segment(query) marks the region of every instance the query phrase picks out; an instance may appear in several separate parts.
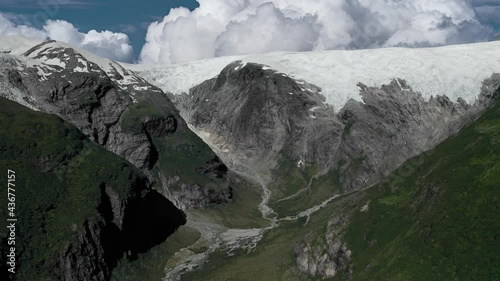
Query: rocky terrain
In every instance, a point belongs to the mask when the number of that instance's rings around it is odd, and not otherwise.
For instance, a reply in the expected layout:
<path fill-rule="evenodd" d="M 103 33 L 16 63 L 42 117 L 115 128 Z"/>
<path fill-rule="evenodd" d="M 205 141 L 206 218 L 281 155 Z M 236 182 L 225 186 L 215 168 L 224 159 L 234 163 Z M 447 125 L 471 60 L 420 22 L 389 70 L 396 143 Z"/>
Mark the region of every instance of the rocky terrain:
<path fill-rule="evenodd" d="M 298 169 L 307 172 L 310 167 L 318 167 L 307 187 L 285 198 L 273 198 L 274 203 L 296 197 L 309 188 L 315 178 L 320 178 L 332 173 L 338 176 L 338 184 L 345 195 L 376 185 L 409 159 L 429 150 L 455 134 L 472 122 L 485 110 L 497 102 L 500 97 L 500 75 L 494 74 L 483 82 L 478 99 L 472 105 L 461 99 L 452 102 L 447 96 L 438 96 L 425 99 L 402 79 L 394 79 L 390 84 L 379 87 L 368 87 L 359 82 L 358 88 L 363 101 L 350 100 L 338 113 L 324 101 L 320 88 L 305 81 L 295 79 L 262 65 L 237 61 L 227 66 L 218 76 L 191 89 L 189 94 L 171 96 L 184 118 L 197 134 L 205 140 L 231 168 L 250 171 L 265 181 L 271 183 L 269 193 L 276 193 L 272 186 L 289 185 L 288 176 L 277 178 L 276 174 L 282 173 L 286 162 L 294 163 Z M 294 248 L 298 269 L 313 277 L 332 278 L 340 273 L 347 279 L 352 273 L 351 252 L 344 238 L 353 211 L 336 209 L 338 213 L 329 219 L 325 231 L 308 235 Z M 411 165 L 397 172 L 410 175 L 417 168 Z M 343 203 L 350 206 L 360 199 L 353 198 Z M 300 219 L 300 215 L 292 218 Z M 369 203 L 364 208 L 369 209 Z"/>
<path fill-rule="evenodd" d="M 153 86 L 115 62 L 97 57 L 91 54 L 54 41 L 48 41 L 33 47 L 19 57 L 6 54 L 1 56 L 2 64 L 1 70 L 2 90 L 1 95 L 37 110 L 58 115 L 78 128 L 90 139 L 114 153 L 125 158 L 145 173 L 151 181 L 159 183 L 158 189 L 180 208 L 201 207 L 211 203 L 229 202 L 231 198 L 231 188 L 224 165 L 209 148 L 190 131 L 172 103 L 161 90 Z M 197 150 L 192 152 L 191 166 L 184 171 L 175 171 L 165 169 L 165 162 L 181 161 L 183 149 Z M 218 165 L 223 167 L 213 173 L 209 170 Z M 198 174 L 198 178 L 184 176 L 183 172 L 187 174 Z M 167 158 L 162 152 L 166 150 L 173 155 Z M 185 180 L 181 184 L 180 177 Z M 159 177 L 165 181 L 157 181 Z"/>
<path fill-rule="evenodd" d="M 257 64 L 236 62 L 226 67 L 218 76 L 192 89 L 188 95 L 174 96 L 185 119 L 202 138 L 229 164 L 242 165 L 259 173 L 278 168 L 284 157 L 300 167 L 313 164 L 321 166 L 322 172 L 337 171 L 340 176 L 340 182 L 345 192 L 362 189 L 378 182 L 408 159 L 430 149 L 456 133 L 499 97 L 500 75 L 495 74 L 483 83 L 480 96 L 474 104 L 467 104 L 464 100 L 452 101 L 447 96 L 439 96 L 426 100 L 402 79 L 395 79 L 390 84 L 379 87 L 368 87 L 359 82 L 358 86 L 363 102 L 351 100 L 338 112 L 324 102 L 320 88 Z"/>
<path fill-rule="evenodd" d="M 2 170 L 10 169 L 16 171 L 16 195 L 18 207 L 13 211 L 18 221 L 16 229 L 18 264 L 14 280 L 92 280 L 99 281 L 110 280 L 112 271 L 121 259 L 134 259 L 141 253 L 162 242 L 180 226 L 186 223 L 185 214 L 152 188 L 152 184 L 142 172 L 123 159 L 92 143 L 77 129 L 56 116 L 33 111 L 0 97 L 0 118 L 2 126 L 0 148 Z M 6 231 L 2 229 L 0 251 L 3 257 L 7 255 Z M 7 219 L 7 208 L 1 208 L 0 218 Z M 7 198 L 7 189 L 1 189 L 2 198 Z M 2 273 L 7 272 L 5 263 L 1 262 Z M 0 177 L 6 182 L 6 173 Z"/>
<path fill-rule="evenodd" d="M 495 184 L 495 152 L 498 112 L 493 110 L 500 100 L 500 74 L 490 73 L 496 64 L 490 63 L 465 83 L 452 83 L 457 79 L 421 77 L 428 65 L 412 70 L 408 67 L 401 70 L 408 79 L 393 77 L 384 84 L 374 84 L 370 79 L 347 85 L 354 78 L 371 74 L 381 79 L 390 74 L 358 71 L 344 83 L 338 77 L 322 82 L 325 62 L 315 60 L 342 55 L 336 52 L 317 54 L 276 54 L 280 63 L 289 63 L 291 70 L 264 55 L 258 58 L 279 67 L 239 60 L 226 64 L 231 58 L 199 62 L 200 71 L 192 64 L 175 66 L 167 71 L 171 78 L 198 81 L 188 92 L 165 92 L 160 89 L 170 77 L 153 68 L 136 73 L 131 68 L 58 42 L 46 41 L 22 52 L 0 54 L 0 95 L 32 109 L 57 115 L 81 131 L 80 139 L 89 138 L 99 150 L 92 158 L 106 149 L 130 162 L 127 167 L 137 167 L 122 186 L 130 193 L 123 193 L 109 180 L 101 179 L 88 185 L 91 192 L 82 202 L 98 202 L 85 213 L 88 220 L 72 217 L 73 240 L 55 249 L 50 259 L 32 254 L 49 263 L 34 265 L 28 272 L 37 272 L 45 266 L 57 268 L 55 274 L 69 280 L 207 280 L 364 280 L 371 274 L 387 277 L 376 259 L 383 259 L 403 273 L 425 269 L 425 261 L 412 260 L 419 266 L 402 267 L 384 254 L 394 251 L 393 257 L 424 248 L 431 262 L 446 259 L 448 253 L 441 254 L 440 242 L 456 238 L 434 235 L 433 227 L 446 220 L 439 213 L 454 216 L 471 200 L 472 192 L 464 191 L 450 205 L 446 195 L 455 196 L 455 187 L 480 186 L 486 189 Z M 44 156 L 35 159 L 41 173 L 65 174 L 51 166 L 51 158 Z M 438 249 L 425 248 L 427 244 L 408 249 L 398 243 L 406 238 L 412 247 L 419 241 L 430 241 L 435 237 Z M 213 78 L 201 79 L 198 72 L 212 73 L 220 63 L 226 66 Z M 406 231 L 402 238 L 385 217 L 390 218 Z M 434 50 L 415 51 L 418 63 Z M 194 77 L 185 77 L 174 71 L 190 67 Z M 158 228 L 143 241 L 141 223 L 148 229 Z M 437 83 L 440 95 L 421 91 Z M 298 67 L 304 67 L 305 81 L 292 73 Z M 473 151 L 460 159 L 447 145 L 459 151 Z M 482 87 L 454 101 L 450 97 L 462 96 L 476 84 Z M 483 246 L 497 238 L 481 237 L 478 241 Z M 485 206 L 493 206 L 496 199 L 494 191 Z M 136 274 L 154 268 L 158 275 Z M 466 228 L 469 240 L 480 235 Z M 168 236 L 180 225 L 185 223 L 187 228 Z M 461 171 L 462 181 L 455 181 L 454 171 Z M 484 44 L 476 48 L 490 52 L 493 48 Z M 480 81 L 475 79 L 486 72 L 492 76 Z M 390 64 L 387 71 L 399 70 L 400 65 Z M 446 264 L 446 269 L 465 264 L 463 259 L 455 265 Z M 187 233 L 196 233 L 198 238 L 181 237 Z M 385 62 L 383 51 L 373 51 Z M 359 60 L 366 66 L 367 60 L 362 57 L 347 62 Z M 427 86 L 410 84 L 418 79 Z M 346 97 L 346 103 L 331 104 Z M 310 81 L 321 81 L 325 89 Z M 311 65 L 299 66 L 311 58 Z M 445 85 L 454 85 L 447 94 Z M 491 216 L 482 216 L 492 225 Z M 341 84 L 337 92 L 334 80 Z M 477 182 L 473 173 L 481 173 Z M 314 76 L 314 63 L 319 66 Z M 115 267 L 119 274 L 111 276 Z M 411 52 L 402 48 L 398 53 Z M 302 60 L 286 61 L 294 57 Z"/>

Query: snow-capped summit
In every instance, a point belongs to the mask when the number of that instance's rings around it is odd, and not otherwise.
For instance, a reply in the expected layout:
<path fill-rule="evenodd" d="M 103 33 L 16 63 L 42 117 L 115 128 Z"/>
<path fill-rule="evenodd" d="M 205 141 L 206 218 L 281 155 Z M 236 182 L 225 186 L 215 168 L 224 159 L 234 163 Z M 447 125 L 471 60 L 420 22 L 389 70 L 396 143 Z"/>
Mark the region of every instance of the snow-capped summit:
<path fill-rule="evenodd" d="M 28 50 L 34 46 L 38 45 L 44 41 L 43 39 L 33 39 L 27 38 L 20 36 L 11 35 L 7 36 L 0 36 L 0 53 L 7 53 L 15 55 L 21 55 Z"/>
<path fill-rule="evenodd" d="M 298 80 L 302 80 L 320 87 L 327 102 L 339 110 L 344 106 L 349 99 L 361 100 L 357 83 L 375 87 L 390 83 L 395 78 L 404 79 L 414 89 L 422 94 L 428 100 L 431 96 L 446 95 L 453 101 L 462 98 L 469 103 L 473 103 L 479 94 L 482 82 L 494 73 L 500 73 L 500 41 L 492 42 L 431 48 L 392 48 L 349 51 L 341 50 L 294 53 L 288 52 L 279 52 L 257 55 L 223 57 L 206 60 L 174 65 L 151 66 L 141 65 L 127 65 L 146 80 L 168 92 L 176 94 L 187 92 L 193 87 L 210 78 L 217 76 L 225 66 L 234 61 L 252 62 L 265 65 Z"/>
<path fill-rule="evenodd" d="M 23 56 L 29 59 L 27 63 L 38 68 L 41 79 L 46 79 L 46 75 L 51 75 L 56 72 L 66 71 L 79 72 L 87 72 L 102 73 L 112 79 L 120 88 L 132 91 L 148 90 L 155 90 L 147 83 L 133 72 L 125 68 L 118 63 L 112 60 L 100 57 L 82 49 L 75 48 L 65 43 L 54 41 L 46 41 L 26 51 Z"/>
<path fill-rule="evenodd" d="M 68 44 L 52 40 L 35 40 L 17 36 L 0 37 L 0 55 L 8 55 L 12 59 L 17 60 L 18 69 L 34 69 L 38 75 L 40 81 L 45 81 L 51 78 L 58 77 L 66 78 L 75 73 L 93 73 L 110 78 L 115 83 L 117 87 L 128 92 L 133 96 L 136 91 L 151 91 L 162 92 L 158 89 L 150 84 L 130 70 L 125 68 L 119 63 L 112 60 L 100 57 L 88 51 L 74 47 Z"/>

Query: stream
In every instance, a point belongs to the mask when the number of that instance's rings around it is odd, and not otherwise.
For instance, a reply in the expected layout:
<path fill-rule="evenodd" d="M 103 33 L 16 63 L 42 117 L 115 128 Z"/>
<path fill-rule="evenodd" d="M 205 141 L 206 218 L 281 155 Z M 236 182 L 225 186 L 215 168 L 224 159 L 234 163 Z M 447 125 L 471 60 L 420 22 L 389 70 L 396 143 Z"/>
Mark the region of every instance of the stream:
<path fill-rule="evenodd" d="M 329 198 L 320 204 L 310 208 L 295 215 L 278 219 L 278 214 L 269 206 L 269 202 L 272 192 L 260 178 L 256 178 L 262 190 L 262 200 L 259 205 L 259 209 L 263 218 L 269 222 L 269 226 L 264 228 L 242 229 L 231 229 L 219 224 L 204 222 L 202 218 L 198 218 L 188 214 L 186 225 L 195 229 L 200 232 L 201 236 L 199 240 L 188 248 L 184 248 L 175 253 L 174 257 L 177 262 L 175 267 L 165 269 L 166 274 L 163 281 L 180 281 L 183 274 L 189 272 L 199 269 L 208 259 L 211 254 L 218 250 L 222 249 L 226 251 L 227 256 L 233 256 L 236 250 L 243 250 L 249 253 L 255 250 L 258 243 L 266 232 L 278 227 L 280 221 L 292 221 L 303 217 L 307 217 L 306 224 L 309 220 L 311 215 L 323 208 L 329 203 L 342 195 L 336 195 Z M 200 253 L 196 253 L 189 249 L 195 246 L 201 246 L 207 249 Z M 239 173 L 250 178 L 248 174 Z"/>

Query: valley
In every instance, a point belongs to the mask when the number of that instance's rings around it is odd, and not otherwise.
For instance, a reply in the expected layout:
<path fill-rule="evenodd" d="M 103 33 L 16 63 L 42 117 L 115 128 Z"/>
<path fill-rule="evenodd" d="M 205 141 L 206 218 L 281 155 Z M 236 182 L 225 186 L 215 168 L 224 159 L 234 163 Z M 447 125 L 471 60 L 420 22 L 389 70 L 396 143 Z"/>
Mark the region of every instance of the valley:
<path fill-rule="evenodd" d="M 500 103 L 492 107 L 479 120 L 459 134 L 431 151 L 408 162 L 423 161 L 418 169 L 402 178 L 397 176 L 390 177 L 372 188 L 332 197 L 324 202 L 294 216 L 280 218 L 272 209 L 265 205 L 266 196 L 260 206 L 263 216 L 271 222 L 269 227 L 243 230 L 225 229 L 220 225 L 206 224 L 210 216 L 196 218 L 188 216 L 188 224 L 202 233 L 202 238 L 187 249 L 195 248 L 204 241 L 209 249 L 202 254 L 184 257 L 175 268 L 167 267 L 164 280 L 256 280 L 317 280 L 305 277 L 296 268 L 295 246 L 301 242 L 299 237 L 314 237 L 316 247 L 327 248 L 327 242 L 321 236 L 328 234 L 324 227 L 339 213 L 352 218 L 342 233 L 352 255 L 352 271 L 339 271 L 335 278 L 318 278 L 322 280 L 340 280 L 348 275 L 353 280 L 364 280 L 369 277 L 378 280 L 426 280 L 411 270 L 424 270 L 433 276 L 468 276 L 477 280 L 494 280 L 499 276 L 494 265 L 500 261 L 500 254 L 490 250 L 500 247 L 497 233 L 489 231 L 483 232 L 472 225 L 485 227 L 497 224 L 496 219 L 499 215 L 500 191 L 498 187 L 498 151 L 500 127 Z M 464 252 L 475 244 L 478 252 L 469 252 L 489 257 L 477 256 L 478 260 L 488 260 L 490 270 L 478 275 L 470 270 L 450 272 L 457 265 L 472 261 Z M 481 211 L 481 221 L 477 221 L 471 225 L 461 224 L 462 232 L 453 234 L 446 231 L 446 227 L 459 227 L 461 217 L 475 216 Z M 429 261 L 418 260 L 410 266 L 412 254 L 409 247 L 417 247 L 421 247 L 422 255 L 428 255 Z M 452 260 L 447 245 L 449 239 L 459 239 L 464 247 L 455 251 Z M 406 267 L 398 269 L 399 275 L 393 276 L 390 269 L 383 269 L 386 265 Z M 408 258 L 398 260 L 383 260 L 400 255 Z M 452 155 L 456 149 L 464 151 L 465 155 Z M 183 249 L 175 257 L 189 250 Z M 441 268 L 438 273 L 432 268 Z M 470 223 L 476 219 L 466 219 Z M 205 222 L 197 225 L 197 221 Z"/>
<path fill-rule="evenodd" d="M 24 257 L 19 280 L 41 277 L 52 279 L 104 281 L 194 281 L 244 280 L 280 281 L 353 280 L 500 280 L 496 264 L 500 264 L 499 209 L 500 57 L 497 52 L 498 42 L 420 49 L 395 48 L 379 50 L 282 53 L 221 58 L 171 66 L 124 65 L 57 41 L 33 42 L 12 38 L 0 42 L 2 48 L 13 48 L 12 52 L 0 54 L 0 104 L 2 168 L 12 165 L 26 176 L 25 203 L 34 202 L 27 212 L 22 235 L 33 240 L 22 247 Z M 147 224 L 147 239 L 140 239 L 140 221 Z M 37 243 L 41 237 L 53 237 L 48 243 Z M 477 69 L 473 76 L 465 72 L 471 66 Z M 106 169 L 108 162 L 119 168 Z M 54 188 L 37 186 L 38 181 Z M 428 58 L 440 58 L 426 65 Z M 0 242 L 7 236 L 0 231 Z"/>

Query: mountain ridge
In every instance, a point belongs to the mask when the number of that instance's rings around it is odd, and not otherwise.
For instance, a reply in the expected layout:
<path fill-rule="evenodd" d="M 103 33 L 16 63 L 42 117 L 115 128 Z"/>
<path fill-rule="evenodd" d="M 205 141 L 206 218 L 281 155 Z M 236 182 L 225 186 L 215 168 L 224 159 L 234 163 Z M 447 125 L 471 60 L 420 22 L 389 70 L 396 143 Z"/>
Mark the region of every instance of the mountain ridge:
<path fill-rule="evenodd" d="M 278 168 L 284 156 L 301 168 L 310 165 L 317 165 L 326 171 L 336 171 L 341 174 L 340 181 L 346 186 L 344 191 L 359 189 L 374 184 L 409 158 L 429 149 L 456 133 L 475 118 L 483 110 L 500 98 L 500 75 L 496 74 L 485 80 L 479 98 L 473 106 L 460 99 L 455 104 L 445 96 L 432 97 L 427 101 L 404 80 L 396 79 L 389 84 L 381 87 L 369 87 L 358 83 L 363 102 L 351 100 L 336 114 L 333 108 L 325 104 L 319 88 L 306 82 L 296 80 L 258 64 L 236 62 L 227 66 L 218 76 L 195 87 L 186 96 L 172 95 L 172 99 L 177 103 L 183 117 L 192 127 L 228 164 L 246 166 L 251 169 L 259 169 L 260 173 Z M 352 159 L 359 159 L 357 163 Z"/>
<path fill-rule="evenodd" d="M 368 198 L 388 203 L 398 202 L 398 194 L 377 193 L 381 181 L 391 181 L 393 187 L 422 170 L 415 158 L 430 157 L 428 152 L 451 137 L 460 136 L 478 119 L 492 116 L 483 114 L 500 99 L 500 75 L 492 44 L 482 44 L 413 50 L 395 49 L 348 52 L 324 52 L 301 54 L 267 54 L 258 56 L 260 63 L 251 62 L 253 55 L 233 62 L 233 57 L 173 66 L 131 66 L 96 57 L 62 43 L 47 41 L 33 47 L 22 55 L 0 54 L 0 87 L 2 95 L 42 111 L 55 113 L 73 124 L 94 142 L 134 163 L 154 183 L 154 188 L 187 214 L 187 228 L 135 262 L 125 263 L 118 270 L 120 279 L 135 280 L 140 276 L 126 273 L 148 269 L 148 263 L 164 263 L 164 270 L 155 264 L 156 278 L 179 280 L 254 280 L 258 278 L 265 280 L 308 280 L 359 277 L 360 238 L 347 231 L 353 225 L 359 225 L 358 211 L 372 215 L 370 208 L 377 209 L 380 204 L 367 202 Z M 422 56 L 431 54 L 430 59 L 444 54 L 450 52 L 437 61 L 422 64 Z M 186 233 L 199 233 L 196 241 L 180 237 Z M 462 53 L 465 58 L 460 62 L 446 61 Z M 460 73 L 469 62 L 468 69 L 474 67 L 474 74 Z M 181 242 L 182 248 L 168 247 L 169 241 Z M 409 56 L 396 56 L 405 52 L 417 55 L 409 64 Z M 427 188 L 431 200 L 439 189 Z M 335 86 L 341 93 L 332 105 Z M 381 58 L 378 63 L 367 70 L 361 69 Z M 445 70 L 459 66 L 450 76 Z M 380 74 L 374 70 L 383 68 L 389 72 Z M 424 90 L 414 81 L 424 81 Z M 491 60 L 481 60 L 491 55 Z M 391 75 L 400 72 L 401 77 Z"/>
<path fill-rule="evenodd" d="M 130 163 L 90 141 L 78 129 L 54 115 L 36 112 L 0 96 L 0 119 L 2 125 L 0 147 L 1 158 L 0 163 L 1 168 L 14 170 L 16 174 L 16 200 L 19 211 L 15 212 L 17 220 L 16 235 L 17 272 L 8 280 L 40 280 L 45 278 L 52 280 L 89 280 L 102 281 L 110 279 L 112 271 L 122 258 L 134 259 L 137 255 L 160 243 L 186 221 L 185 214 L 152 188 L 152 184 L 144 174 Z M 1 241 L 0 250 L 3 257 L 7 255 L 7 231 L 3 228 L 0 232 Z M 7 189 L 1 189 L 2 202 L 7 203 Z M 7 208 L 1 208 L 0 215 L 3 219 L 7 218 Z M 1 263 L 2 274 L 7 273 L 6 263 Z M 5 173 L 0 178 L 7 181 Z"/>
<path fill-rule="evenodd" d="M 379 87 L 397 78 L 403 79 L 416 91 L 421 93 L 426 100 L 433 96 L 447 96 L 454 102 L 460 97 L 472 105 L 479 94 L 482 81 L 488 78 L 495 72 L 500 72 L 500 65 L 498 51 L 500 42 L 487 42 L 483 43 L 457 45 L 429 48 L 389 48 L 361 50 L 334 50 L 296 53 L 286 52 L 279 52 L 257 55 L 248 55 L 216 58 L 194 62 L 175 65 L 126 65 L 131 69 L 153 84 L 165 91 L 175 94 L 189 93 L 190 89 L 206 80 L 214 78 L 229 64 L 236 61 L 261 64 L 298 81 L 305 81 L 318 87 L 326 98 L 326 102 L 338 111 L 351 99 L 362 101 L 357 84 L 362 83 L 370 87 Z"/>
<path fill-rule="evenodd" d="M 56 41 L 46 41 L 24 52 L 22 56 L 2 55 L 1 60 L 5 62 L 2 67 L 3 88 L 2 95 L 34 109 L 57 114 L 77 127 L 88 137 L 117 155 L 122 156 L 144 172 L 152 181 L 156 181 L 159 190 L 180 208 L 200 207 L 217 202 L 227 202 L 231 200 L 231 190 L 229 176 L 204 171 L 216 162 L 223 168 L 224 165 L 210 149 L 191 132 L 180 116 L 176 108 L 162 91 L 115 62 L 95 56 Z M 191 163 L 184 170 L 167 168 L 170 162 L 183 161 L 184 155 L 192 155 Z M 189 142 L 199 150 L 186 153 L 183 142 Z M 184 182 L 179 181 L 179 175 L 183 178 Z"/>

